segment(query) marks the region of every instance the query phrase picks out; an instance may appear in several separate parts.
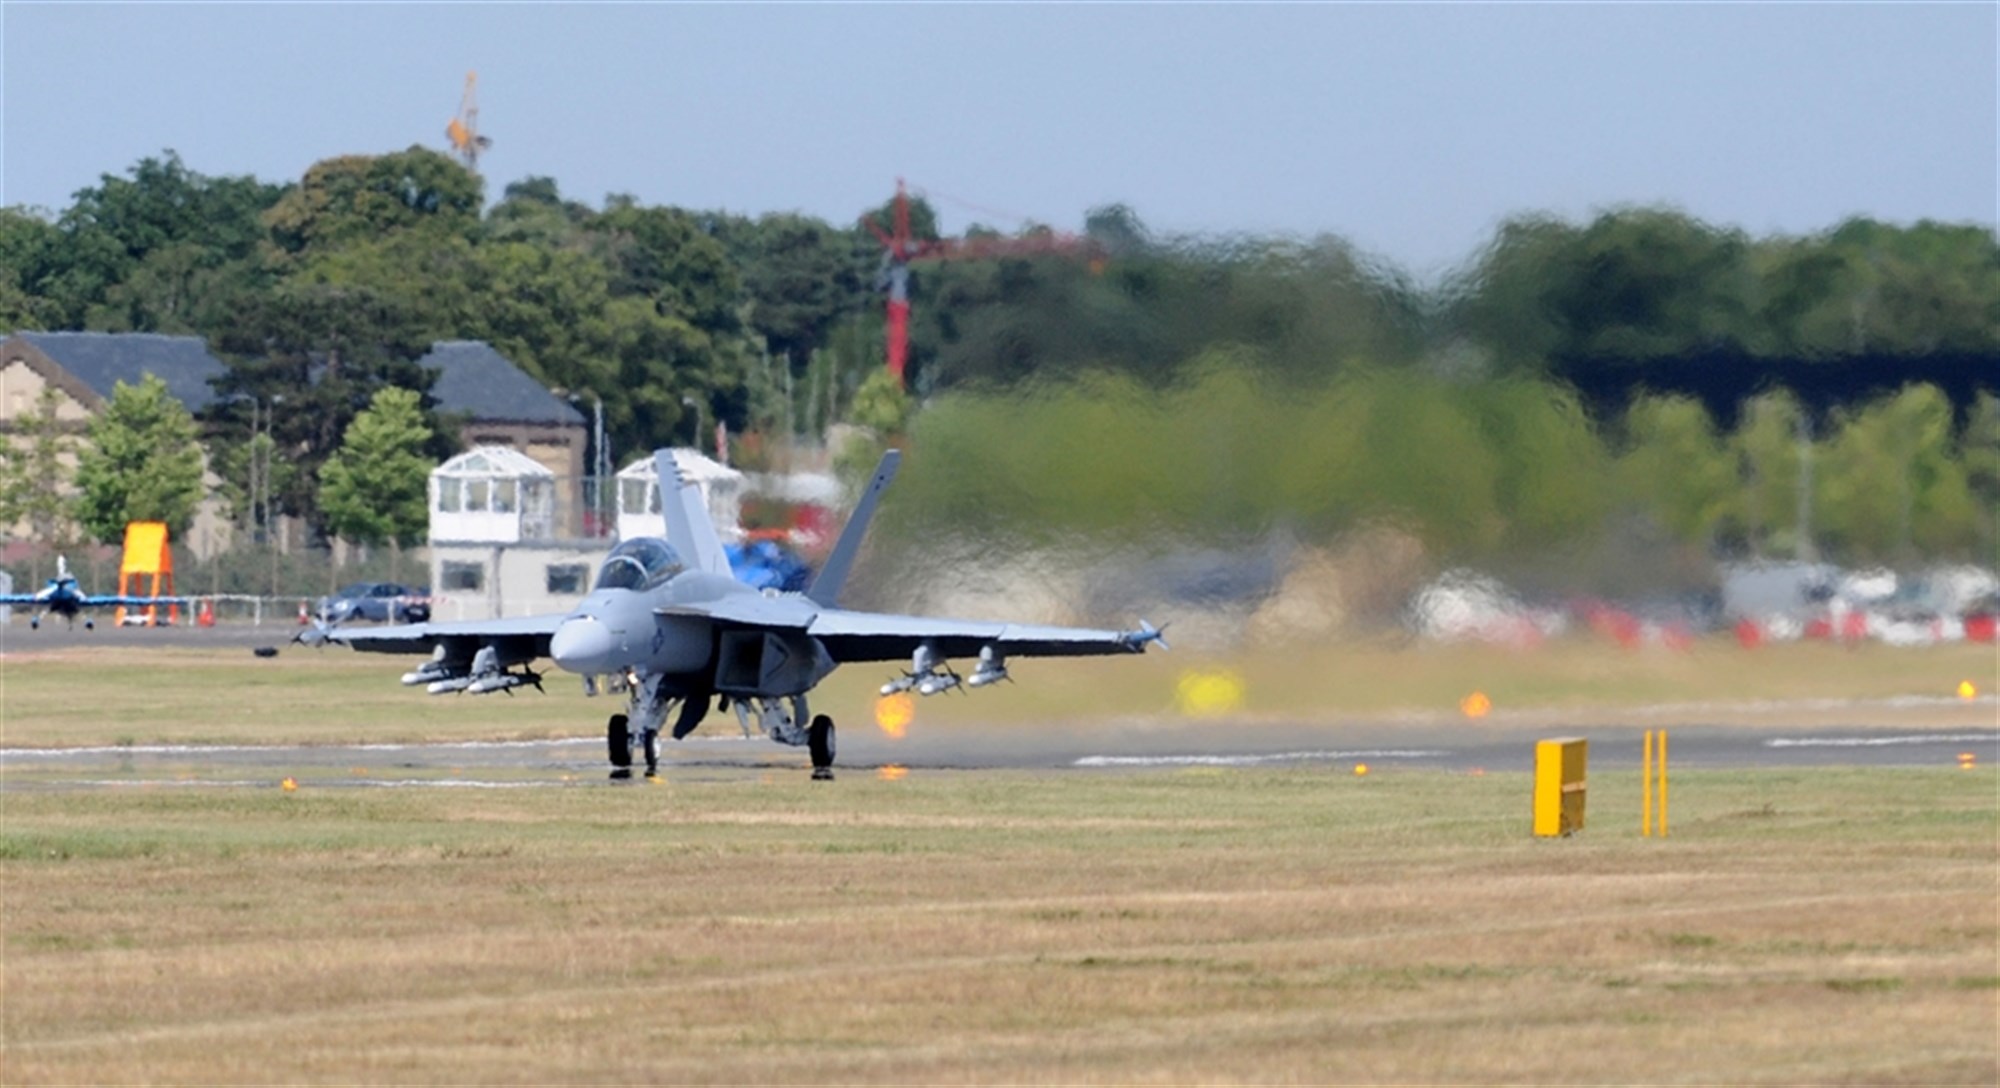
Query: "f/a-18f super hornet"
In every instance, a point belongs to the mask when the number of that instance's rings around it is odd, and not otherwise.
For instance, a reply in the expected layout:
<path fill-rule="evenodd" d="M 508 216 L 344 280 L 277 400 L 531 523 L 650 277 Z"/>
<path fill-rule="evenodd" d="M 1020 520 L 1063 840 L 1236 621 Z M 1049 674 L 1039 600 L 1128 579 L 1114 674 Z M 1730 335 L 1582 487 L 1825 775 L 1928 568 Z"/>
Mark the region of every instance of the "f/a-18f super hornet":
<path fill-rule="evenodd" d="M 546 656 L 564 670 L 582 675 L 586 694 L 626 692 L 627 711 L 609 716 L 607 735 L 613 777 L 630 777 L 635 745 L 643 752 L 647 775 L 657 774 L 657 736 L 671 714 L 675 740 L 690 734 L 714 704 L 733 709 L 747 736 L 753 716 L 764 733 L 780 744 L 809 747 L 815 778 L 829 778 L 835 757 L 835 724 L 827 714 L 810 715 L 806 694 L 839 665 L 860 662 L 906 662 L 908 671 L 881 687 L 884 696 L 910 691 L 924 696 L 1006 680 L 1010 657 L 1139 654 L 1162 634 L 1148 623 L 1128 632 L 937 619 L 840 609 L 837 602 L 881 494 L 897 470 L 899 451 L 886 453 L 819 575 L 803 594 L 753 589 L 735 578 L 698 488 L 683 478 L 670 450 L 654 453 L 667 536 L 621 541 L 604 559 L 590 594 L 568 613 L 475 621 L 422 623 L 371 629 L 315 629 L 303 640 L 341 642 L 361 651 L 432 654 L 428 662 L 403 676 L 405 685 L 425 685 L 430 693 L 483 694 L 542 684 L 531 664 Z M 975 661 L 971 674 L 963 677 L 946 663 L 956 657 Z"/>
<path fill-rule="evenodd" d="M 88 594 L 82 591 L 78 580 L 70 573 L 65 557 L 58 555 L 56 576 L 48 580 L 42 589 L 33 594 L 0 594 L 0 604 L 29 606 L 35 610 L 29 621 L 31 629 L 38 629 L 44 617 L 51 614 L 67 619 L 72 627 L 82 614 L 86 629 L 94 629 L 94 620 L 83 612 L 87 610 L 101 608 L 187 605 L 188 599 L 179 597 L 155 597 Z"/>

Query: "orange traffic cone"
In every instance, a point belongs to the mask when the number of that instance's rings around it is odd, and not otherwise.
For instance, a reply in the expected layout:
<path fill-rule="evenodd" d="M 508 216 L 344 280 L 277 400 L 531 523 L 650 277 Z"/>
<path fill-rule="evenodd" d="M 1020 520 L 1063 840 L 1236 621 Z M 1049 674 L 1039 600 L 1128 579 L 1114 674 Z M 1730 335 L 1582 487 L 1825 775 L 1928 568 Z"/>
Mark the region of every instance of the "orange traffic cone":
<path fill-rule="evenodd" d="M 202 598 L 197 612 L 196 623 L 202 627 L 214 627 L 215 621 L 212 598 Z"/>
<path fill-rule="evenodd" d="M 310 624 L 310 614 L 307 600 L 301 599 L 298 610 L 298 624 L 301 626 L 306 626 Z"/>

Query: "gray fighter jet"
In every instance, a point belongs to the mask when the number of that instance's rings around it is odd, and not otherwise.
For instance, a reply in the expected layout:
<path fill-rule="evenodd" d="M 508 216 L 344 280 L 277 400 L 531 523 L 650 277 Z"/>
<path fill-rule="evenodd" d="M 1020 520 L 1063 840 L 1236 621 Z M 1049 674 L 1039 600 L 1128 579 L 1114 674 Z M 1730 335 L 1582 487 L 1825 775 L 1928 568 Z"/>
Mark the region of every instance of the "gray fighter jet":
<path fill-rule="evenodd" d="M 630 778 L 635 746 L 643 753 L 648 777 L 657 774 L 657 735 L 671 715 L 675 740 L 690 734 L 714 703 L 733 709 L 747 736 L 753 716 L 763 732 L 780 744 L 809 747 L 815 779 L 830 778 L 835 756 L 835 724 L 827 714 L 810 715 L 806 694 L 839 665 L 857 662 L 905 662 L 908 670 L 882 687 L 883 696 L 909 691 L 925 696 L 1006 680 L 1010 657 L 1136 654 L 1163 637 L 1150 623 L 1125 631 L 949 620 L 843 610 L 836 604 L 881 494 L 897 470 L 899 451 L 885 455 L 819 575 L 803 594 L 753 589 L 735 579 L 697 487 L 683 478 L 670 450 L 654 453 L 668 536 L 626 540 L 609 551 L 590 593 L 572 612 L 481 621 L 433 622 L 369 629 L 318 628 L 302 639 L 344 643 L 360 651 L 432 655 L 429 661 L 401 678 L 434 693 L 484 694 L 541 685 L 542 674 L 529 667 L 541 657 L 582 676 L 586 694 L 626 693 L 627 710 L 610 716 L 607 735 L 613 778 Z M 954 657 L 976 662 L 964 678 L 946 663 Z"/>

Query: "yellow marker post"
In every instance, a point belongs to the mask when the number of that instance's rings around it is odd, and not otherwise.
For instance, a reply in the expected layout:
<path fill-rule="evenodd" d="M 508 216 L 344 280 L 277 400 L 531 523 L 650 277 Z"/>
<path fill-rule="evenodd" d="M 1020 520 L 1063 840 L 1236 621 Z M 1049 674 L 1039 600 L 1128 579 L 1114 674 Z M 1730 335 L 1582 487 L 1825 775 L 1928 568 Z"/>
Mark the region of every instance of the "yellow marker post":
<path fill-rule="evenodd" d="M 1653 779 L 1652 761 L 1653 753 L 1653 731 L 1646 731 L 1643 735 L 1642 768 L 1642 837 L 1650 837 L 1652 828 L 1651 822 L 1653 807 L 1652 787 Z"/>
<path fill-rule="evenodd" d="M 1586 792 L 1585 787 L 1588 747 L 1588 741 L 1581 738 L 1562 738 L 1538 741 L 1536 751 L 1536 771 L 1534 801 L 1534 834 L 1538 837 L 1566 836 L 1582 829 L 1584 825 Z"/>
<path fill-rule="evenodd" d="M 1642 818 L 1642 836 L 1651 837 L 1654 832 L 1656 811 L 1659 838 L 1668 836 L 1668 778 L 1667 771 L 1668 749 L 1668 735 L 1665 729 L 1657 732 L 1647 731 L 1643 737 L 1644 752 L 1642 760 L 1643 787 Z"/>

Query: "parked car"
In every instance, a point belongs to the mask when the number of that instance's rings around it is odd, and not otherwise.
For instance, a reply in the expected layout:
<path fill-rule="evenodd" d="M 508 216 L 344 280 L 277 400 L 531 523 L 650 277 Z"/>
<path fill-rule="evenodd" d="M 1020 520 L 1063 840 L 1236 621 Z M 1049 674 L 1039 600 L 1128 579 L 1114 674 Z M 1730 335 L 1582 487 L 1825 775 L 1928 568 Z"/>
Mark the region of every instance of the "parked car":
<path fill-rule="evenodd" d="M 412 588 L 398 583 L 372 582 L 351 584 L 318 602 L 318 614 L 326 623 L 336 625 L 353 620 L 393 623 L 424 622 L 430 620 L 431 612 L 428 587 Z"/>

